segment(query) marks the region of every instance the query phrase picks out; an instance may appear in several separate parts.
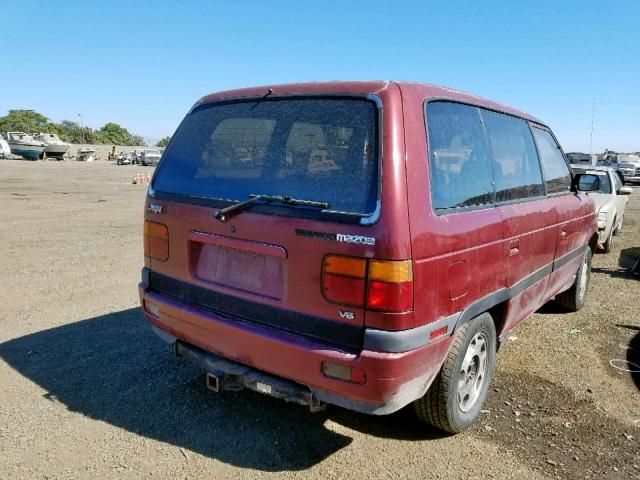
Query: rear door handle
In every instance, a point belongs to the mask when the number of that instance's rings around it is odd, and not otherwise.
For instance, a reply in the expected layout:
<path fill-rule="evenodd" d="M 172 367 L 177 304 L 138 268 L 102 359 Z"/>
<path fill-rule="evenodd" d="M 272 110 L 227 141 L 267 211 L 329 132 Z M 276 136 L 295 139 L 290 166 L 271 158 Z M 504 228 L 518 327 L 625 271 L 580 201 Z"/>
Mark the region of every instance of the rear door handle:
<path fill-rule="evenodd" d="M 509 256 L 513 256 L 518 254 L 520 250 L 519 243 L 519 239 L 515 239 L 510 241 L 509 248 Z"/>
<path fill-rule="evenodd" d="M 564 230 L 562 230 L 560 234 L 560 236 L 562 239 L 566 238 L 567 234 L 568 233 Z"/>

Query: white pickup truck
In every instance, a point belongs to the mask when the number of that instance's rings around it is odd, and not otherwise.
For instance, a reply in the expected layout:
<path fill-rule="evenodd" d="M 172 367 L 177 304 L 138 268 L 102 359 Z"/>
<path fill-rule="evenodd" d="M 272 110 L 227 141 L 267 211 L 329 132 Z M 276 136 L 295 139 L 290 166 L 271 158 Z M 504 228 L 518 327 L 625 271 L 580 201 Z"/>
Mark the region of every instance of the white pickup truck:
<path fill-rule="evenodd" d="M 632 154 L 617 154 L 613 155 L 609 155 L 605 160 L 597 162 L 599 166 L 607 166 L 613 168 L 618 174 L 623 183 L 640 183 L 640 156 Z"/>

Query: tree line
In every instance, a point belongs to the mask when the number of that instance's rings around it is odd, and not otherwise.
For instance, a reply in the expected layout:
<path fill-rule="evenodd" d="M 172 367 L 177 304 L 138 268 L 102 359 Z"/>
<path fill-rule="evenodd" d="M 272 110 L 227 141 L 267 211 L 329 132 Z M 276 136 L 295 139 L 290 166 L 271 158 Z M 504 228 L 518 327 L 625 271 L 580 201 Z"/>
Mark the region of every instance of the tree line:
<path fill-rule="evenodd" d="M 109 122 L 99 129 L 93 129 L 89 127 L 80 125 L 75 121 L 64 120 L 59 123 L 53 122 L 43 115 L 37 112 L 29 110 L 10 110 L 6 116 L 0 117 L 0 132 L 4 133 L 12 131 L 19 131 L 33 134 L 38 133 L 54 133 L 62 140 L 69 143 L 82 144 L 107 144 L 129 146 L 144 146 L 145 142 L 142 136 L 130 133 L 127 129 L 116 123 Z"/>

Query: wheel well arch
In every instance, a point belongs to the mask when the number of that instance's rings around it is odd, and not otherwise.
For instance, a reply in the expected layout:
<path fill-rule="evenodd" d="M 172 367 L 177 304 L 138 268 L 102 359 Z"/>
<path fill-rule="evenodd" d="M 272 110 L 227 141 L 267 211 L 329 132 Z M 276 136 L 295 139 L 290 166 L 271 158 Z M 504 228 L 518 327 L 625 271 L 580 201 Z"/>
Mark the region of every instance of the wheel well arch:
<path fill-rule="evenodd" d="M 503 330 L 506 325 L 508 306 L 509 299 L 499 303 L 490 308 L 488 311 L 493 320 L 496 333 L 497 343 L 497 348 L 499 349 L 502 342 L 501 337 Z"/>

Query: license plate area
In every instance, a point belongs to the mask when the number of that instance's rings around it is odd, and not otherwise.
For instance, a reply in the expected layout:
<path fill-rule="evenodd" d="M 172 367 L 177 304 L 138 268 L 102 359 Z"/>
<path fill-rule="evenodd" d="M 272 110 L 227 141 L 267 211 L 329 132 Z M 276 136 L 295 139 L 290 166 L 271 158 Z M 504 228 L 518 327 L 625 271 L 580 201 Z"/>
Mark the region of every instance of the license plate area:
<path fill-rule="evenodd" d="M 281 247 L 273 246 L 213 235 L 198 233 L 190 237 L 189 244 L 190 271 L 192 276 L 199 280 L 226 288 L 278 300 L 284 299 L 286 268 L 286 255 Z"/>

